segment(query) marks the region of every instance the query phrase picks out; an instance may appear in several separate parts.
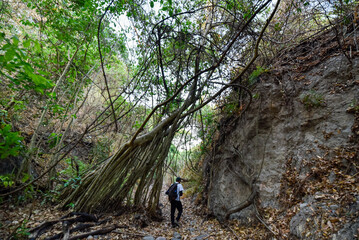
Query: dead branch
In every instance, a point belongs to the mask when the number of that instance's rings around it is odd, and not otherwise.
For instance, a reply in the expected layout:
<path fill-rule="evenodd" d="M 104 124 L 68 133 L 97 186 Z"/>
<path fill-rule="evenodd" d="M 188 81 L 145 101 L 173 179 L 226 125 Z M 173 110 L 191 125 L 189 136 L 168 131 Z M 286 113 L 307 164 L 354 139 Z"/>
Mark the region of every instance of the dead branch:
<path fill-rule="evenodd" d="M 68 240 L 70 236 L 70 225 L 68 221 L 64 221 L 63 224 L 63 240 Z"/>
<path fill-rule="evenodd" d="M 114 119 L 116 132 L 118 131 L 118 127 L 116 119 L 116 116 L 111 95 L 109 90 L 108 83 L 104 67 L 103 57 L 102 57 L 100 36 L 101 28 L 101 24 L 103 19 L 108 11 L 114 0 L 112 0 L 107 7 L 105 11 L 101 17 L 99 21 L 98 28 L 97 36 L 98 44 L 98 49 L 100 57 L 101 65 L 105 82 L 106 88 L 110 102 L 111 107 Z"/>
<path fill-rule="evenodd" d="M 93 215 L 92 215 L 84 213 L 79 213 L 73 212 L 59 219 L 48 221 L 34 228 L 29 231 L 31 233 L 29 237 L 35 239 L 41 235 L 48 229 L 59 222 L 65 222 L 69 223 L 66 225 L 69 225 L 76 222 L 96 222 L 99 220 Z M 78 216 L 76 217 L 71 217 L 73 216 Z"/>
<path fill-rule="evenodd" d="M 70 230 L 70 234 L 74 232 L 83 230 L 89 228 L 90 228 L 96 225 L 97 224 L 91 223 L 85 224 L 81 223 L 75 227 L 71 229 Z M 58 233 L 60 234 L 57 234 L 51 237 L 46 238 L 45 240 L 55 240 L 59 239 L 63 237 L 63 233 Z"/>
<path fill-rule="evenodd" d="M 68 240 L 73 240 L 82 239 L 87 237 L 91 235 L 103 235 L 111 232 L 117 228 L 117 226 L 115 225 L 112 226 L 107 228 L 101 229 L 86 233 L 81 234 L 68 238 Z"/>

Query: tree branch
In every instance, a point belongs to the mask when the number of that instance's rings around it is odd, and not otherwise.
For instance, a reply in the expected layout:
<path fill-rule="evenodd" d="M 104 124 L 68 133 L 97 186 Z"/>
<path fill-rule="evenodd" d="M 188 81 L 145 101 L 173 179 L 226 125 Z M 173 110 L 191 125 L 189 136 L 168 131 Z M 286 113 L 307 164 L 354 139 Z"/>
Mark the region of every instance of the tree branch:
<path fill-rule="evenodd" d="M 103 19 L 110 7 L 114 1 L 115 0 L 112 0 L 101 17 L 99 22 L 97 35 L 99 55 L 100 55 L 101 66 L 103 73 L 105 83 L 107 92 L 109 97 L 111 107 L 115 124 L 115 128 L 116 132 L 118 131 L 118 127 L 116 119 L 116 116 L 112 100 L 108 85 L 108 83 L 104 67 L 104 64 L 101 49 L 100 37 L 101 27 L 101 23 Z"/>

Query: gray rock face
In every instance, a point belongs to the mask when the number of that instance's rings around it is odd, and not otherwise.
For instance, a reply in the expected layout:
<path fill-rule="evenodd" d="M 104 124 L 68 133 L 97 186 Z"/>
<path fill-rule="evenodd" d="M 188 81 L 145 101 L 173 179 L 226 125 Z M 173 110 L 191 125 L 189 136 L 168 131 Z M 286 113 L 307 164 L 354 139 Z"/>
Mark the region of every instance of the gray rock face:
<path fill-rule="evenodd" d="M 337 216 L 335 211 L 340 207 L 337 205 L 330 205 L 328 206 L 325 202 L 321 202 L 318 198 L 319 195 L 325 198 L 330 198 L 331 194 L 325 194 L 318 192 L 316 195 L 303 198 L 304 203 L 299 204 L 300 209 L 295 216 L 291 219 L 290 224 L 290 231 L 291 235 L 299 239 L 324 239 L 329 237 L 322 235 L 322 231 L 318 230 L 324 227 L 333 227 L 328 218 L 324 217 L 329 212 L 329 217 L 335 217 Z M 345 224 L 344 227 L 331 237 L 332 240 L 347 239 L 354 239 L 359 233 L 359 219 L 358 215 L 359 211 L 359 201 L 355 202 L 355 203 L 344 208 L 345 214 L 348 215 L 354 216 L 354 221 Z"/>
<path fill-rule="evenodd" d="M 291 164 L 298 170 L 300 179 L 304 179 L 309 170 L 303 163 L 315 157 L 324 156 L 326 149 L 333 149 L 339 146 L 349 146 L 355 115 L 346 111 L 352 103 L 359 103 L 359 86 L 353 76 L 359 76 L 359 59 L 354 59 L 352 67 L 343 56 L 336 56 L 322 63 L 318 66 L 298 77 L 290 72 L 280 76 L 263 77 L 253 93 L 258 95 L 259 99 L 254 99 L 249 109 L 236 123 L 236 127 L 225 134 L 217 148 L 216 154 L 206 162 L 204 168 L 209 179 L 208 196 L 209 209 L 219 218 L 223 217 L 227 211 L 245 201 L 251 193 L 251 182 L 255 179 L 262 207 L 279 207 L 278 196 L 280 192 L 282 176 L 286 168 L 287 161 L 291 158 Z M 300 220 L 310 214 L 309 206 L 303 205 L 303 209 L 291 220 L 291 230 L 293 234 L 299 237 L 305 224 Z M 231 216 L 244 220 L 251 215 L 253 211 L 249 208 Z M 221 128 L 226 128 L 228 124 L 222 121 Z M 335 182 L 335 175 L 331 174 L 330 181 Z"/>
<path fill-rule="evenodd" d="M 20 167 L 22 161 L 23 161 L 22 157 L 18 156 L 16 157 L 10 156 L 4 159 L 0 159 L 0 175 L 3 175 L 10 174 L 15 171 Z"/>
<path fill-rule="evenodd" d="M 290 224 L 290 230 L 291 234 L 299 238 L 300 239 L 307 237 L 303 234 L 310 232 L 311 228 L 313 228 L 313 216 L 315 216 L 315 207 L 310 205 L 307 205 L 300 209 L 300 211 L 291 219 Z M 309 234 L 307 235 L 310 236 Z"/>
<path fill-rule="evenodd" d="M 339 231 L 335 234 L 333 235 L 332 240 L 347 240 L 358 239 L 359 233 L 359 218 L 355 221 L 357 222 L 349 223 L 345 224 L 344 228 Z"/>

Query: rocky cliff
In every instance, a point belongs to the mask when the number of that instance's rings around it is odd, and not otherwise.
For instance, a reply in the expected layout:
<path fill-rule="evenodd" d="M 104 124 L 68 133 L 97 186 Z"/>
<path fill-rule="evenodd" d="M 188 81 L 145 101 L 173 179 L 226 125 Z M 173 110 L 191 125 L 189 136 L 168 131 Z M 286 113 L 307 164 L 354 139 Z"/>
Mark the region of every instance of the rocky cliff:
<path fill-rule="evenodd" d="M 219 218 L 224 218 L 227 212 L 249 199 L 254 190 L 258 193 L 250 206 L 229 216 L 247 223 L 258 218 L 258 211 L 270 213 L 271 219 L 268 223 L 275 232 L 282 232 L 285 236 L 303 239 L 317 239 L 330 237 L 334 239 L 350 239 L 357 233 L 359 225 L 358 213 L 359 207 L 358 166 L 359 108 L 359 65 L 358 50 L 354 51 L 356 37 L 346 37 L 343 45 L 339 45 L 337 36 L 330 30 L 318 38 L 307 40 L 294 49 L 288 51 L 272 65 L 269 73 L 261 76 L 252 93 L 257 96 L 244 114 L 223 118 L 220 125 L 220 133 L 214 144 L 211 156 L 207 158 L 204 168 L 207 179 L 208 209 Z M 283 220 L 286 226 L 281 229 L 275 224 Z"/>

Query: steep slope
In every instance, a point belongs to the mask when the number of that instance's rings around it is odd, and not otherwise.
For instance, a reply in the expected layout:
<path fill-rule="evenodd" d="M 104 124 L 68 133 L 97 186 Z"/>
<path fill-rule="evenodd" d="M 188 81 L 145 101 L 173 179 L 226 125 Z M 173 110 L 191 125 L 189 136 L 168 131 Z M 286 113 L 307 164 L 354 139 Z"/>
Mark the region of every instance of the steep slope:
<path fill-rule="evenodd" d="M 231 214 L 231 218 L 237 218 L 245 222 L 252 218 L 257 220 L 258 212 L 254 206 L 258 207 L 260 212 L 269 218 L 268 222 L 277 234 L 305 239 L 336 237 L 340 239 L 351 239 L 359 224 L 357 211 L 359 207 L 358 166 L 359 133 L 358 129 L 359 117 L 359 66 L 358 49 L 356 49 L 357 33 L 350 33 L 340 45 L 334 31 L 329 31 L 316 38 L 305 41 L 296 48 L 286 52 L 272 65 L 270 73 L 261 76 L 259 82 L 253 91 L 258 97 L 242 116 L 232 116 L 221 121 L 220 132 L 212 149 L 211 157 L 207 157 L 204 169 L 207 180 L 208 208 L 217 217 L 224 218 L 229 211 L 247 200 L 255 190 L 259 192 L 253 204 L 238 213 Z M 344 236 L 343 232 L 337 233 L 340 229 L 352 226 L 354 230 Z M 347 221 L 350 225 L 344 226 Z"/>

